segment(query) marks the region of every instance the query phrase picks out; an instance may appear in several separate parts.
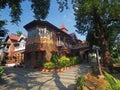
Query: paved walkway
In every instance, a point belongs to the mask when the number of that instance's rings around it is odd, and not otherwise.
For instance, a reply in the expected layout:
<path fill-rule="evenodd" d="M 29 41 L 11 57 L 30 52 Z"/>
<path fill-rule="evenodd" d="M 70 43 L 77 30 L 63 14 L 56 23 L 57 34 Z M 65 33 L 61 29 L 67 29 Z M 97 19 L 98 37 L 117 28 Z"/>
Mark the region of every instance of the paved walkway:
<path fill-rule="evenodd" d="M 3 80 L 0 86 L 0 90 L 74 90 L 75 82 L 75 81 L 79 75 L 82 75 L 86 73 L 90 67 L 88 64 L 80 64 L 82 65 L 77 65 L 68 70 L 67 70 L 63 72 L 53 72 L 55 73 L 47 72 L 46 73 L 44 72 L 34 70 L 19 68 L 6 68 L 6 74 L 7 75 L 3 76 L 4 82 Z"/>

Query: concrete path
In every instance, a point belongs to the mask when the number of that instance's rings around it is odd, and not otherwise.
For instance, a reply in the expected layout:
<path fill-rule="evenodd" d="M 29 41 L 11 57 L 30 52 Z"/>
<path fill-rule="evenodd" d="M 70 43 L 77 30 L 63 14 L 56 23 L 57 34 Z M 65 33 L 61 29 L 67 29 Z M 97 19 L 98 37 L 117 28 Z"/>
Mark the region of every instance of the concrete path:
<path fill-rule="evenodd" d="M 74 90 L 75 82 L 77 78 L 80 75 L 84 75 L 87 71 L 88 73 L 88 71 L 90 67 L 90 65 L 86 64 L 80 64 L 82 65 L 77 65 L 68 70 L 67 70 L 63 72 L 53 72 L 55 73 L 48 72 L 44 72 L 33 70 L 21 68 L 6 68 L 6 75 L 3 76 L 4 82 L 3 80 L 1 84 L 0 82 L 0 90 Z"/>

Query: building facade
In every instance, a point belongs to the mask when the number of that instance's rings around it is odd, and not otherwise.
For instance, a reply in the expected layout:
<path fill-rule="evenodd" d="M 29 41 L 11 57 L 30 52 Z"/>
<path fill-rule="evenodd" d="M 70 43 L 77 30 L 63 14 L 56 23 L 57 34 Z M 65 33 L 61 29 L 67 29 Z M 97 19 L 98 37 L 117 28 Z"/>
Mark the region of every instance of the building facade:
<path fill-rule="evenodd" d="M 6 65 L 9 66 L 13 66 L 17 64 L 23 63 L 24 61 L 24 53 L 26 41 L 27 35 L 24 35 L 24 34 L 20 36 L 12 35 L 13 34 L 9 35 L 6 37 L 4 46 L 2 52 L 2 59 L 6 61 Z"/>
<path fill-rule="evenodd" d="M 72 48 L 78 47 L 78 42 L 82 42 L 76 38 L 75 34 L 68 34 L 68 30 L 66 29 L 64 25 L 63 25 L 59 28 L 58 28 L 52 24 L 47 21 L 39 21 L 35 20 L 31 22 L 24 26 L 24 27 L 27 31 L 28 33 L 28 37 L 26 42 L 25 55 L 25 66 L 28 67 L 33 67 L 37 65 L 37 61 L 40 60 L 46 62 L 46 61 L 50 61 L 50 60 L 52 53 L 53 52 L 57 52 L 57 53 L 59 57 L 64 55 L 69 56 L 73 55 L 74 54 L 70 51 L 75 49 Z M 77 53 L 79 53 L 78 51 Z"/>

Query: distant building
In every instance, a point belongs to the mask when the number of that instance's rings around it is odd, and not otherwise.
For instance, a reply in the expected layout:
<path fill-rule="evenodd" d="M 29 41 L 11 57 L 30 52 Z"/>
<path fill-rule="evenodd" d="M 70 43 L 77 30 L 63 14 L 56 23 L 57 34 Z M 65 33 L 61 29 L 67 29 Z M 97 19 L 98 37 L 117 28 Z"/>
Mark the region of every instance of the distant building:
<path fill-rule="evenodd" d="M 15 64 L 19 64 L 24 62 L 24 53 L 26 41 L 27 35 L 22 34 L 21 36 L 17 36 L 12 34 L 10 35 L 9 35 L 6 37 L 4 46 L 2 52 L 2 59 L 6 60 L 6 65 L 9 66 L 14 66 Z"/>
<path fill-rule="evenodd" d="M 62 28 L 58 28 L 52 24 L 47 21 L 39 21 L 35 20 L 31 22 L 24 26 L 25 30 L 26 29 L 28 33 L 28 37 L 26 42 L 25 55 L 25 66 L 28 67 L 35 67 L 37 64 L 37 60 L 46 61 L 44 62 L 49 61 L 50 61 L 50 60 L 52 53 L 53 52 L 57 52 L 59 57 L 64 56 L 62 55 L 70 56 L 75 55 L 79 55 L 80 57 L 80 52 L 85 49 L 88 50 L 87 48 L 88 48 L 87 44 L 83 43 L 82 42 L 82 41 L 77 39 L 74 33 L 70 34 L 68 34 L 68 31 L 63 24 L 61 27 Z M 84 54 L 84 50 L 81 54 L 81 55 Z"/>

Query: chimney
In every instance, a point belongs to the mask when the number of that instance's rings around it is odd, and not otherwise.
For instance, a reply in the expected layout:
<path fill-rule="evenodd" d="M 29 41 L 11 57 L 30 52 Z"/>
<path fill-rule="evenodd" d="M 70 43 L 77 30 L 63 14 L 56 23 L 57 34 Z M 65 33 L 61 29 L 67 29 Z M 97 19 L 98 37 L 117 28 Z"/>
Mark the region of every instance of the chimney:
<path fill-rule="evenodd" d="M 60 28 L 60 29 L 66 33 L 68 32 L 66 31 L 68 31 L 65 27 L 63 23 Z"/>

